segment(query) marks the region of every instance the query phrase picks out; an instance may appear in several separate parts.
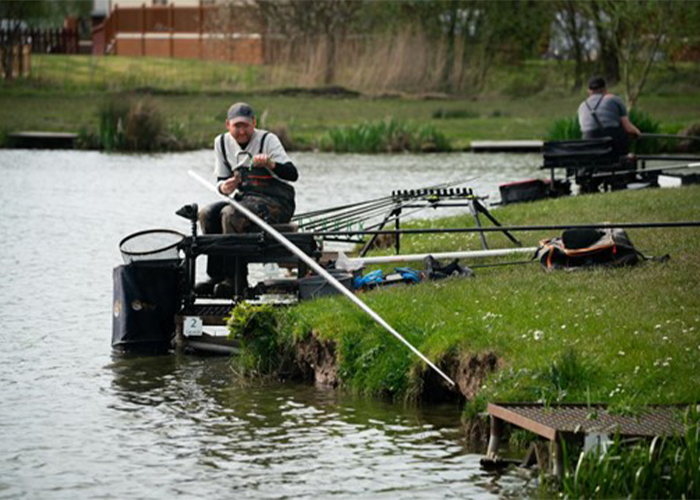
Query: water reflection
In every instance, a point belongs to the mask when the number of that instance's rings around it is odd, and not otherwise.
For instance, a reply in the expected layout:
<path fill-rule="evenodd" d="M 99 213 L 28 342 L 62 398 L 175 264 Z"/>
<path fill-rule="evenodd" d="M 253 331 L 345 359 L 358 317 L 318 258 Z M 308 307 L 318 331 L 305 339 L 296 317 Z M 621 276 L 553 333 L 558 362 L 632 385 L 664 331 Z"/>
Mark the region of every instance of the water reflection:
<path fill-rule="evenodd" d="M 267 498 L 283 498 L 311 496 L 383 496 L 395 498 L 487 496 L 487 478 L 477 467 L 475 456 L 467 454 L 460 440 L 459 408 L 455 406 L 430 407 L 429 411 L 349 395 L 342 392 L 291 383 L 238 383 L 232 380 L 226 359 L 172 356 L 152 358 L 115 358 L 108 368 L 113 372 L 113 389 L 120 402 L 112 407 L 116 412 L 141 413 L 136 427 L 143 430 L 153 426 L 152 431 L 161 436 L 152 446 L 172 448 L 176 462 L 186 460 L 192 473 L 197 470 L 211 481 L 226 477 L 227 493 Z M 167 420 L 167 428 L 155 429 Z M 179 492 L 188 491 L 181 484 Z"/>

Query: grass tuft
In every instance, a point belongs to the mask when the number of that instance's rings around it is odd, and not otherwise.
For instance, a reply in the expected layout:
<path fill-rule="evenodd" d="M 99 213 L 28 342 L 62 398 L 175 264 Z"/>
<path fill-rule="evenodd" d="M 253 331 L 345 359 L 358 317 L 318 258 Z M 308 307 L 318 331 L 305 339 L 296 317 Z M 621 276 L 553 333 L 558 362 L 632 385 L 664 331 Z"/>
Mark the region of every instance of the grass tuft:
<path fill-rule="evenodd" d="M 560 487 L 561 494 L 566 498 L 578 499 L 597 498 L 700 498 L 700 421 L 697 410 L 691 409 L 685 413 L 686 432 L 682 435 L 665 438 L 656 438 L 651 441 L 634 439 L 624 440 L 617 436 L 607 450 L 599 449 L 571 457 L 565 457 L 566 468 Z"/>

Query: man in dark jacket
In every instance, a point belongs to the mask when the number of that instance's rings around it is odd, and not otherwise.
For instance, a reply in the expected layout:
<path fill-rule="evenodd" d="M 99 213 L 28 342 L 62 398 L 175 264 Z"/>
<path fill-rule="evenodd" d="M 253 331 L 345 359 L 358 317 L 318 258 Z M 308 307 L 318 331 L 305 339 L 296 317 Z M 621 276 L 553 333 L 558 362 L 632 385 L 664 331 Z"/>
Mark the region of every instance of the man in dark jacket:
<path fill-rule="evenodd" d="M 256 128 L 257 122 L 253 109 L 247 104 L 241 102 L 231 106 L 228 111 L 226 125 L 228 132 L 217 136 L 214 147 L 215 157 L 215 173 L 219 192 L 225 195 L 234 195 L 237 201 L 271 224 L 286 223 L 290 221 L 295 209 L 295 190 L 289 183 L 298 180 L 298 172 L 276 134 Z M 209 280 L 196 286 L 197 293 L 224 296 L 232 295 L 238 282 L 238 290 L 247 287 L 247 265 L 236 266 L 235 259 L 209 255 L 207 269 Z M 204 234 L 224 234 L 249 232 L 253 227 L 253 223 L 228 203 L 221 201 L 204 207 L 199 214 L 199 222 Z"/>

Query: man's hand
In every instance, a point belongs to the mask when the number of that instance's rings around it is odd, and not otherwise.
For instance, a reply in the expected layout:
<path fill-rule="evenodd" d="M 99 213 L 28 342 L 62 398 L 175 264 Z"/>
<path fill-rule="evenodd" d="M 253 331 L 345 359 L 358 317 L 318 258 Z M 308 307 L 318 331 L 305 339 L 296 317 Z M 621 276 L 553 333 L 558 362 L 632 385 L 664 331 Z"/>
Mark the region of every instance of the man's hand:
<path fill-rule="evenodd" d="M 253 167 L 265 167 L 269 169 L 274 169 L 276 165 L 274 161 L 267 155 L 263 154 L 258 154 L 253 157 Z"/>
<path fill-rule="evenodd" d="M 240 171 L 236 171 L 232 177 L 223 182 L 220 186 L 220 191 L 224 194 L 228 195 L 232 193 L 241 185 L 242 179 Z"/>

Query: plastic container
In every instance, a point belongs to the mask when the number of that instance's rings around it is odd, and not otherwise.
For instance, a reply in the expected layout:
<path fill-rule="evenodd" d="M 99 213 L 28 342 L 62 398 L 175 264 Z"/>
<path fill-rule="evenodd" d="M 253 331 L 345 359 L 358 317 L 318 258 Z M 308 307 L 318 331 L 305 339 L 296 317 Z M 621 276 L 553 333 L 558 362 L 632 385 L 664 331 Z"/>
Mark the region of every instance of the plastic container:
<path fill-rule="evenodd" d="M 301 300 L 313 299 L 326 296 L 336 295 L 341 293 L 323 277 L 316 275 L 309 277 L 298 279 L 299 291 L 299 296 Z M 353 275 L 343 270 L 330 269 L 326 270 L 347 289 L 352 292 L 353 288 L 352 284 L 353 280 Z"/>

